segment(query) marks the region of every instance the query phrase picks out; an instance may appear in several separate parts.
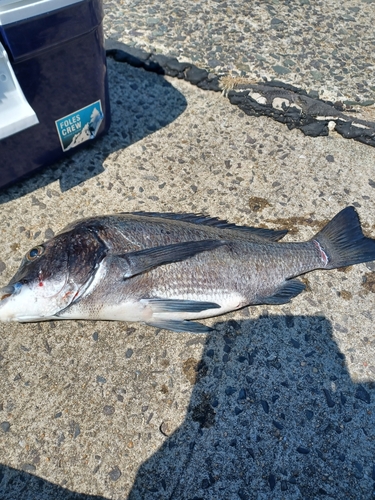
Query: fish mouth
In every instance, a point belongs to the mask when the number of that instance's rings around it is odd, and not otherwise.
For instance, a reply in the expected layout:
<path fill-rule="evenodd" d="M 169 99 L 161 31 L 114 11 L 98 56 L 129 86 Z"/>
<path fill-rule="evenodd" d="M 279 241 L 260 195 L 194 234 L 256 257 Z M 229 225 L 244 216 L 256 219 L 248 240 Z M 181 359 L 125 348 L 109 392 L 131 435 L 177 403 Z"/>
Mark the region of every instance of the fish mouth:
<path fill-rule="evenodd" d="M 4 287 L 0 288 L 0 301 L 2 301 L 6 299 L 19 292 L 21 288 L 21 284 L 17 283 L 13 285 L 8 285 Z"/>

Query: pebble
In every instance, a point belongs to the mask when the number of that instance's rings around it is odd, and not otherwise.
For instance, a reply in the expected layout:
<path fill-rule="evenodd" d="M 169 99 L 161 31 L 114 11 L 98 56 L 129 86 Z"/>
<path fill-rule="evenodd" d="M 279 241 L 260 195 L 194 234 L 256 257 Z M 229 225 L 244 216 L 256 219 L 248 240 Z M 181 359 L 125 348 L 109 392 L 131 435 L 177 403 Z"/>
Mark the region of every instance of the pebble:
<path fill-rule="evenodd" d="M 369 392 L 361 385 L 359 385 L 356 390 L 355 395 L 356 398 L 368 404 L 370 404 L 371 400 Z"/>
<path fill-rule="evenodd" d="M 233 394 L 238 390 L 233 387 L 230 386 L 226 387 L 225 392 L 226 395 L 229 396 Z"/>
<path fill-rule="evenodd" d="M 280 423 L 274 420 L 272 421 L 274 422 L 272 422 L 275 427 L 279 430 L 283 430 L 284 426 Z"/>
<path fill-rule="evenodd" d="M 266 414 L 270 413 L 269 412 L 269 405 L 267 401 L 263 400 L 260 401 L 260 402 L 263 409 Z"/>
<path fill-rule="evenodd" d="M 54 231 L 50 228 L 47 228 L 45 231 L 45 232 L 44 236 L 46 240 L 52 239 L 55 235 Z"/>
<path fill-rule="evenodd" d="M 335 403 L 330 393 L 327 389 L 324 388 L 323 390 L 326 400 L 327 404 L 329 408 L 333 408 L 335 405 Z"/>
<path fill-rule="evenodd" d="M 301 454 L 304 454 L 305 455 L 310 453 L 310 449 L 302 446 L 300 446 L 297 448 L 297 452 Z"/>
<path fill-rule="evenodd" d="M 80 432 L 80 427 L 78 423 L 74 421 L 71 421 L 70 424 L 70 434 L 72 435 L 73 439 L 76 439 L 79 435 L 81 431 Z"/>
<path fill-rule="evenodd" d="M 295 323 L 295 318 L 292 316 L 288 315 L 286 316 L 285 317 L 285 323 L 288 329 L 289 328 L 293 328 Z M 276 185 L 275 187 L 277 187 Z"/>
<path fill-rule="evenodd" d="M 300 348 L 300 344 L 301 346 L 300 342 L 292 338 L 291 339 L 291 345 L 295 348 Z"/>
<path fill-rule="evenodd" d="M 274 474 L 270 474 L 268 478 L 268 481 L 271 491 L 274 490 L 274 489 L 276 485 L 276 478 Z"/>
<path fill-rule="evenodd" d="M 363 470 L 363 466 L 358 462 L 357 461 L 353 461 L 353 475 L 358 479 L 362 479 L 364 476 Z"/>
<path fill-rule="evenodd" d="M 228 320 L 227 325 L 230 328 L 232 328 L 237 332 L 241 331 L 241 327 L 240 323 L 233 319 L 229 319 L 231 320 Z"/>
<path fill-rule="evenodd" d="M 309 410 L 305 410 L 305 414 L 307 419 L 309 420 L 313 420 L 312 419 L 314 415 L 313 411 Z"/>
<path fill-rule="evenodd" d="M 134 351 L 132 351 L 134 350 L 130 348 L 128 349 L 127 349 L 125 353 L 125 357 L 128 359 L 132 357 Z"/>
<path fill-rule="evenodd" d="M 224 335 L 224 337 L 223 338 L 226 345 L 232 345 L 234 342 L 234 338 L 232 336 L 228 335 Z"/>
<path fill-rule="evenodd" d="M 5 422 L 0 423 L 0 426 L 1 430 L 5 433 L 9 432 L 11 425 L 10 423 L 5 421 Z"/>
<path fill-rule="evenodd" d="M 64 440 L 65 442 L 65 437 L 64 433 L 60 433 L 60 434 L 57 440 L 57 444 L 59 447 Z"/>
<path fill-rule="evenodd" d="M 276 65 L 272 67 L 275 72 L 276 73 L 280 75 L 284 75 L 290 73 L 290 70 L 287 68 L 283 66 L 279 65 Z"/>
<path fill-rule="evenodd" d="M 21 465 L 21 470 L 25 471 L 26 472 L 35 472 L 36 470 L 36 469 L 35 465 L 29 463 L 25 463 Z"/>
<path fill-rule="evenodd" d="M 241 500 L 250 500 L 250 496 L 249 495 L 245 489 L 241 488 L 242 489 L 238 490 L 237 494 L 240 499 Z"/>
<path fill-rule="evenodd" d="M 282 480 L 281 483 L 281 491 L 287 491 L 288 489 L 288 485 L 286 480 Z"/>
<path fill-rule="evenodd" d="M 168 436 L 170 436 L 172 433 L 172 427 L 170 423 L 168 422 L 162 422 L 162 424 L 160 426 L 160 431 L 163 435 Z"/>
<path fill-rule="evenodd" d="M 115 482 L 120 478 L 122 474 L 121 471 L 118 466 L 116 466 L 112 468 L 112 470 L 108 473 L 110 479 Z"/>
<path fill-rule="evenodd" d="M 304 357 L 311 357 L 315 355 L 316 353 L 316 351 L 310 351 L 304 355 L 306 356 Z"/>
<path fill-rule="evenodd" d="M 114 414 L 115 410 L 115 408 L 114 407 L 110 405 L 105 405 L 103 409 L 103 414 L 109 416 Z"/>
<path fill-rule="evenodd" d="M 238 395 L 238 401 L 243 400 L 247 399 L 246 398 L 246 389 L 242 388 L 241 388 Z"/>
<path fill-rule="evenodd" d="M 281 368 L 281 364 L 279 360 L 276 358 L 277 359 L 269 360 L 268 359 L 267 364 L 278 370 Z"/>

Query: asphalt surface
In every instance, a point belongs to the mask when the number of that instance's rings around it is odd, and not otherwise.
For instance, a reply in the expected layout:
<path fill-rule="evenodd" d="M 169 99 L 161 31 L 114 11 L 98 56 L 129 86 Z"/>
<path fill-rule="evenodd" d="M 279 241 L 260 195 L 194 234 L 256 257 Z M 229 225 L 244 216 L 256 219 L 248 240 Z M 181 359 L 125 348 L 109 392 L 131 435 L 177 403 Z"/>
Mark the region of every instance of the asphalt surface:
<path fill-rule="evenodd" d="M 374 322 L 375 264 L 369 263 L 333 271 L 319 271 L 306 275 L 307 290 L 285 306 L 257 306 L 205 322 L 216 329 L 209 335 L 175 333 L 131 323 L 74 321 L 0 325 L 0 500 L 91 499 L 312 499 L 321 498 L 367 500 L 374 497 L 375 473 L 375 351 Z M 113 121 L 108 134 L 77 154 L 0 193 L 0 280 L 5 285 L 18 267 L 25 252 L 79 217 L 123 211 L 203 212 L 235 223 L 289 229 L 288 241 L 308 240 L 344 206 L 355 205 L 367 235 L 375 237 L 375 149 L 332 132 L 327 136 L 309 137 L 267 117 L 248 116 L 219 92 L 206 91 L 178 78 L 166 77 L 107 58 Z M 374 15 L 372 2 L 266 2 L 263 3 L 229 2 L 106 3 L 105 31 L 108 38 L 186 60 L 217 73 L 230 72 L 253 79 L 274 77 L 329 98 L 360 102 L 371 116 L 374 85 L 372 52 Z M 277 64 L 290 70 L 281 74 Z"/>

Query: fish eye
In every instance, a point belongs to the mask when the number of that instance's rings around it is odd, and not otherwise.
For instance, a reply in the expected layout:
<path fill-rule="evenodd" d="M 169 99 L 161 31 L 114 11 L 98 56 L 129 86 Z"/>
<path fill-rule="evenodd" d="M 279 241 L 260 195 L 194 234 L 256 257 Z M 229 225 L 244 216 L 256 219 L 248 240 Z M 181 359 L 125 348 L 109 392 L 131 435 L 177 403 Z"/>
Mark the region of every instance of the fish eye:
<path fill-rule="evenodd" d="M 35 260 L 43 254 L 44 250 L 45 249 L 41 246 L 38 246 L 33 248 L 27 253 L 26 258 L 29 261 L 33 261 Z"/>

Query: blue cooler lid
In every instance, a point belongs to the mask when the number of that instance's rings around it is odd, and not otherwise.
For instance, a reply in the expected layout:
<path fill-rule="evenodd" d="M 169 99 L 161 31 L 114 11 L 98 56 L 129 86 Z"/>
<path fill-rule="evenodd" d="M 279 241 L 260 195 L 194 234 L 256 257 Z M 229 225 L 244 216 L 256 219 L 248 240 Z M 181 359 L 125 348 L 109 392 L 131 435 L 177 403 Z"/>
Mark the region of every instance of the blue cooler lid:
<path fill-rule="evenodd" d="M 33 57 L 39 52 L 47 50 L 88 33 L 96 28 L 101 24 L 103 17 L 102 3 L 89 0 L 0 0 L 0 39 L 7 51 L 11 62 L 19 62 Z"/>
<path fill-rule="evenodd" d="M 47 13 L 58 9 L 67 7 L 75 3 L 81 2 L 84 0 L 32 0 L 28 1 L 22 0 L 0 0 L 0 25 L 5 25 L 10 24 Z"/>
<path fill-rule="evenodd" d="M 89 32 L 101 23 L 103 15 L 102 8 L 90 0 L 0 0 L 0 140 L 38 123 L 38 118 L 33 110 L 26 100 L 11 65 L 36 56 L 38 52 L 46 50 Z"/>

